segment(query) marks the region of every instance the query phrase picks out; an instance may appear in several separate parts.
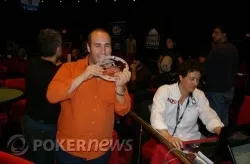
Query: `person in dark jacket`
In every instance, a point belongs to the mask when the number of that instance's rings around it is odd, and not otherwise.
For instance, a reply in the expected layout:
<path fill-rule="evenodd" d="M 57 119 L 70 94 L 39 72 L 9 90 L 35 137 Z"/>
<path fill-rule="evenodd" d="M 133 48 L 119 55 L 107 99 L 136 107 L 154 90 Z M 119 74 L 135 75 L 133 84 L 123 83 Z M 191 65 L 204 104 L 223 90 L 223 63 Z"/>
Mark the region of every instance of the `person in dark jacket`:
<path fill-rule="evenodd" d="M 229 107 L 232 102 L 234 94 L 234 84 L 236 75 L 238 68 L 238 51 L 236 47 L 228 41 L 225 29 L 221 26 L 216 26 L 212 35 L 214 42 L 214 46 L 211 51 L 204 64 L 205 68 L 206 82 L 206 95 L 209 101 L 210 105 L 217 113 L 226 127 L 229 121 L 228 118 L 228 111 Z"/>
<path fill-rule="evenodd" d="M 26 154 L 27 158 L 37 164 L 55 164 L 55 159 L 54 152 L 56 136 L 57 126 L 57 122 L 60 112 L 60 103 L 53 104 L 49 103 L 46 97 L 47 88 L 50 82 L 60 67 L 56 65 L 59 57 L 61 56 L 62 50 L 62 39 L 60 33 L 52 29 L 45 29 L 40 31 L 38 38 L 38 49 L 40 57 L 29 59 L 26 68 L 25 72 L 26 90 L 26 95 L 27 99 L 26 108 L 25 114 L 22 121 L 22 126 L 24 135 L 26 139 L 29 144 L 30 151 Z M 40 144 L 46 144 L 46 145 L 41 146 Z"/>

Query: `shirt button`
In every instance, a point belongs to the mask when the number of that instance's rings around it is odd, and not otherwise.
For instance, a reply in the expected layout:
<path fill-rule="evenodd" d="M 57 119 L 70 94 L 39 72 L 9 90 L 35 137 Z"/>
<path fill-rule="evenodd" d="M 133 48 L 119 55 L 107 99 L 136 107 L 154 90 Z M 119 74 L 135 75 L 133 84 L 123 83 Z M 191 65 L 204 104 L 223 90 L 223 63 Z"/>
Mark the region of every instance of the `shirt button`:
<path fill-rule="evenodd" d="M 94 121 L 91 123 L 94 124 Z"/>
<path fill-rule="evenodd" d="M 97 96 L 93 97 L 97 99 Z"/>
<path fill-rule="evenodd" d="M 96 111 L 96 109 L 92 109 L 95 111 Z"/>
<path fill-rule="evenodd" d="M 90 133 L 90 136 L 92 136 L 92 133 Z"/>

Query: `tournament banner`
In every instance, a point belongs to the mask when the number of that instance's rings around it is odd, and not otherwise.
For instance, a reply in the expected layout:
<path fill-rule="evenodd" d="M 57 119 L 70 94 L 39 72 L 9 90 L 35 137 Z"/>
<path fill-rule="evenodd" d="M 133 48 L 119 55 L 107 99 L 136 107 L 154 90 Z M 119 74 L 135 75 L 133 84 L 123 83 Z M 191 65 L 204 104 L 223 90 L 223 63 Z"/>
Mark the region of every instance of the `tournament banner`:
<path fill-rule="evenodd" d="M 120 52 L 125 53 L 126 51 L 126 45 L 127 29 L 127 23 L 124 21 L 120 22 L 111 22 L 110 25 L 110 29 L 112 40 L 112 44 L 113 52 Z"/>
<path fill-rule="evenodd" d="M 154 28 L 152 29 L 151 29 L 148 33 L 146 37 L 146 48 L 149 49 L 159 49 L 160 45 L 160 35 L 158 31 Z"/>

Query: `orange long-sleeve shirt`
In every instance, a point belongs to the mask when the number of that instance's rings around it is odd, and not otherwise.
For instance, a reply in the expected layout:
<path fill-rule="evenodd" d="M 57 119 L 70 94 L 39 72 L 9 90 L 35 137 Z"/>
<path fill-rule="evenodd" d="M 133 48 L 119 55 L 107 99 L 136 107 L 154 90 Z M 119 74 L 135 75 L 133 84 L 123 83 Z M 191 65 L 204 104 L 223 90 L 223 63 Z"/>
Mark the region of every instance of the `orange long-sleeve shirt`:
<path fill-rule="evenodd" d="M 73 79 L 77 77 L 84 72 L 88 65 L 88 57 L 84 59 L 64 64 L 59 70 L 49 85 L 47 92 L 47 99 L 52 103 L 61 102 L 61 111 L 58 122 L 57 140 L 61 148 L 73 155 L 91 160 L 99 157 L 105 153 L 102 147 L 98 147 L 92 143 L 105 144 L 105 140 L 112 140 L 112 134 L 114 123 L 114 111 L 120 115 L 126 115 L 130 109 L 130 98 L 128 93 L 126 90 L 125 99 L 125 104 L 120 104 L 118 100 L 116 99 L 115 86 L 113 82 L 109 82 L 98 78 L 93 78 L 84 82 L 72 93 L 68 96 L 68 90 L 70 89 Z M 111 146 L 106 144 L 107 149 Z"/>

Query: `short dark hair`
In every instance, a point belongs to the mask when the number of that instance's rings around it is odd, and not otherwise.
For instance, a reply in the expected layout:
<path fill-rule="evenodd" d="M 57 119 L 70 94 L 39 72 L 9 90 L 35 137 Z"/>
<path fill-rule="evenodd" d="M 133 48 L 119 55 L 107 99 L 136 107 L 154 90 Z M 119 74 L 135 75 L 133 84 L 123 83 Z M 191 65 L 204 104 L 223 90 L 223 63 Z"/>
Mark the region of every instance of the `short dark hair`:
<path fill-rule="evenodd" d="M 182 77 L 186 77 L 188 73 L 196 71 L 201 73 L 202 76 L 203 72 L 203 66 L 200 62 L 190 59 L 188 60 L 181 65 L 179 69 L 178 74 L 182 76 Z"/>
<path fill-rule="evenodd" d="M 220 33 L 227 33 L 227 30 L 225 26 L 221 24 L 217 25 L 214 27 L 214 29 L 217 28 L 222 32 Z"/>
<path fill-rule="evenodd" d="M 110 35 L 108 31 L 102 28 L 97 28 L 95 29 L 88 34 L 88 37 L 87 42 L 89 45 L 90 47 L 91 43 L 91 36 L 93 32 L 102 32 L 106 33 Z"/>
<path fill-rule="evenodd" d="M 42 31 L 41 29 L 38 38 L 38 52 L 40 56 L 48 57 L 51 56 L 55 55 L 57 48 L 62 45 L 62 38 L 59 32 L 55 30 L 51 29 L 43 29 Z"/>
<path fill-rule="evenodd" d="M 166 42 L 168 39 L 172 40 L 172 42 L 176 43 L 176 39 L 172 36 L 167 36 L 165 40 Z"/>

